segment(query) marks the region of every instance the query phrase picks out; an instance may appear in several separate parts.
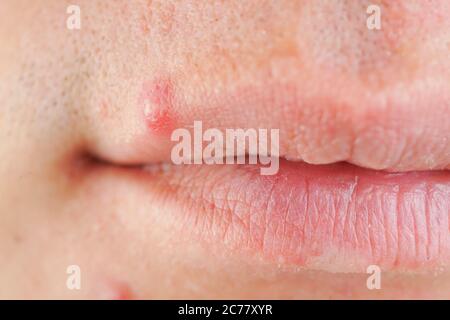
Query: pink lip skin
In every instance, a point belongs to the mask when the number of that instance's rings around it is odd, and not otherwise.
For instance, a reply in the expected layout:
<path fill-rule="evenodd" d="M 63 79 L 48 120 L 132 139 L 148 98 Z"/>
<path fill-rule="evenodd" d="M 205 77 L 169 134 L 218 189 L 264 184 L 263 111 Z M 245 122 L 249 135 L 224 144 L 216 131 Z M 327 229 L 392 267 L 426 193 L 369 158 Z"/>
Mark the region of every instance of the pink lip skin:
<path fill-rule="evenodd" d="M 373 171 L 346 164 L 338 164 L 319 166 L 281 161 L 279 174 L 272 176 L 260 176 L 258 166 L 190 166 L 174 167 L 161 173 L 149 172 L 151 179 L 144 183 L 157 191 L 171 195 L 168 199 L 176 199 L 176 212 L 182 213 L 185 228 L 206 242 L 234 252 L 249 253 L 266 261 L 283 265 L 335 272 L 366 272 L 367 267 L 374 264 L 380 266 L 383 270 L 418 271 L 445 267 L 450 260 L 449 208 L 450 190 L 450 174 L 444 171 L 403 173 L 397 174 Z"/>

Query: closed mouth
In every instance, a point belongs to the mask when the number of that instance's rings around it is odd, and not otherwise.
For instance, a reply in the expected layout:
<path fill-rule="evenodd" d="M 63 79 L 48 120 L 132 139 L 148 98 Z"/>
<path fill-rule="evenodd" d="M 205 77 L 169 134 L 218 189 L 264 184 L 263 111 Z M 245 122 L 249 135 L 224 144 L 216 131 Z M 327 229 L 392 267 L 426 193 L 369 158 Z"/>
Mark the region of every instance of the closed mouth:
<path fill-rule="evenodd" d="M 103 138 L 92 153 L 107 163 L 101 171 L 116 182 L 119 178 L 149 194 L 138 199 L 146 211 L 158 210 L 166 223 L 172 222 L 173 234 L 185 234 L 227 254 L 255 258 L 266 263 L 334 272 L 364 272 L 369 265 L 377 265 L 385 270 L 416 271 L 447 267 L 450 255 L 449 211 L 450 183 L 448 168 L 448 123 L 441 115 L 447 113 L 450 103 L 444 81 L 417 81 L 406 87 L 407 97 L 394 87 L 375 92 L 354 83 L 337 84 L 333 88 L 319 82 L 287 80 L 282 83 L 273 79 L 258 85 L 239 85 L 225 94 L 215 93 L 187 97 L 172 79 L 157 79 L 144 84 L 136 110 L 127 111 L 126 118 L 140 119 L 132 124 L 113 130 L 125 133 L 132 126 L 138 132 L 124 140 Z M 173 145 L 169 135 L 176 129 L 190 126 L 195 119 L 202 119 L 205 128 L 263 128 L 280 130 L 280 161 L 278 174 L 262 177 L 259 165 L 172 165 L 169 156 Z M 429 102 L 436 108 L 432 113 L 427 110 Z"/>

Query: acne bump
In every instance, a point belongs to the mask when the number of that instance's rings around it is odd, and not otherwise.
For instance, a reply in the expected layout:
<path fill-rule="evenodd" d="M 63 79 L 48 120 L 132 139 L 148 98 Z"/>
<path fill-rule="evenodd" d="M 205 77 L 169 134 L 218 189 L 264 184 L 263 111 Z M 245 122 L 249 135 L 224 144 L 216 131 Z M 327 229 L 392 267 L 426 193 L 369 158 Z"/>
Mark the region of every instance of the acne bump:
<path fill-rule="evenodd" d="M 97 293 L 96 299 L 105 300 L 130 300 L 135 299 L 130 287 L 125 283 L 116 281 L 108 281 L 104 283 L 98 288 Z"/>
<path fill-rule="evenodd" d="M 173 111 L 174 99 L 174 91 L 172 82 L 167 79 L 158 79 L 153 81 L 144 83 L 142 89 L 139 99 L 139 103 L 148 129 L 154 134 L 169 134 L 175 126 L 175 116 Z"/>

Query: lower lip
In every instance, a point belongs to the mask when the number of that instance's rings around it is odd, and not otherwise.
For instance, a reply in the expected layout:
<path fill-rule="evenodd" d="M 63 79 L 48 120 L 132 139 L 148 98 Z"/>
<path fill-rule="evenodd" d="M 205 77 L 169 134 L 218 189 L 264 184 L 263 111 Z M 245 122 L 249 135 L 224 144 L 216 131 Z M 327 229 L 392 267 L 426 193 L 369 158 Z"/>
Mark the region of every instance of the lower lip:
<path fill-rule="evenodd" d="M 158 186 L 155 190 L 168 194 L 176 203 L 177 209 L 185 214 L 183 226 L 203 240 L 233 252 L 250 253 L 261 258 L 265 261 L 283 265 L 335 272 L 365 272 L 368 265 L 377 265 L 386 270 L 419 270 L 446 266 L 450 259 L 450 223 L 449 219 L 450 175 L 447 171 L 417 172 L 394 174 L 364 169 L 346 164 L 339 164 L 319 166 L 281 161 L 279 173 L 274 176 L 260 176 L 258 166 L 235 165 L 219 166 L 198 165 L 175 167 L 159 172 L 148 172 L 152 188 Z"/>

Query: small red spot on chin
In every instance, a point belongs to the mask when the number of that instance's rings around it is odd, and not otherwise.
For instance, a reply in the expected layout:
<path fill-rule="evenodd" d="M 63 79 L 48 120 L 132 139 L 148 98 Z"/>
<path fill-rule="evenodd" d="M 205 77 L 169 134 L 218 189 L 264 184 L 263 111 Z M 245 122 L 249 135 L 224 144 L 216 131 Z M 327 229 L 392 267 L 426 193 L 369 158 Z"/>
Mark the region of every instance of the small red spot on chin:
<path fill-rule="evenodd" d="M 122 286 L 117 293 L 116 300 L 132 300 L 133 298 L 132 292 L 131 291 L 129 287 L 125 286 Z"/>
<path fill-rule="evenodd" d="M 113 281 L 109 281 L 100 286 L 97 290 L 98 294 L 96 298 L 102 300 L 132 300 L 134 297 L 130 288 L 128 285 L 122 282 Z"/>
<path fill-rule="evenodd" d="M 175 126 L 175 116 L 173 111 L 174 97 L 174 92 L 172 82 L 166 79 L 158 79 L 153 81 L 144 83 L 139 99 L 139 103 L 148 129 L 153 133 L 162 134 L 166 134 L 172 131 Z"/>

